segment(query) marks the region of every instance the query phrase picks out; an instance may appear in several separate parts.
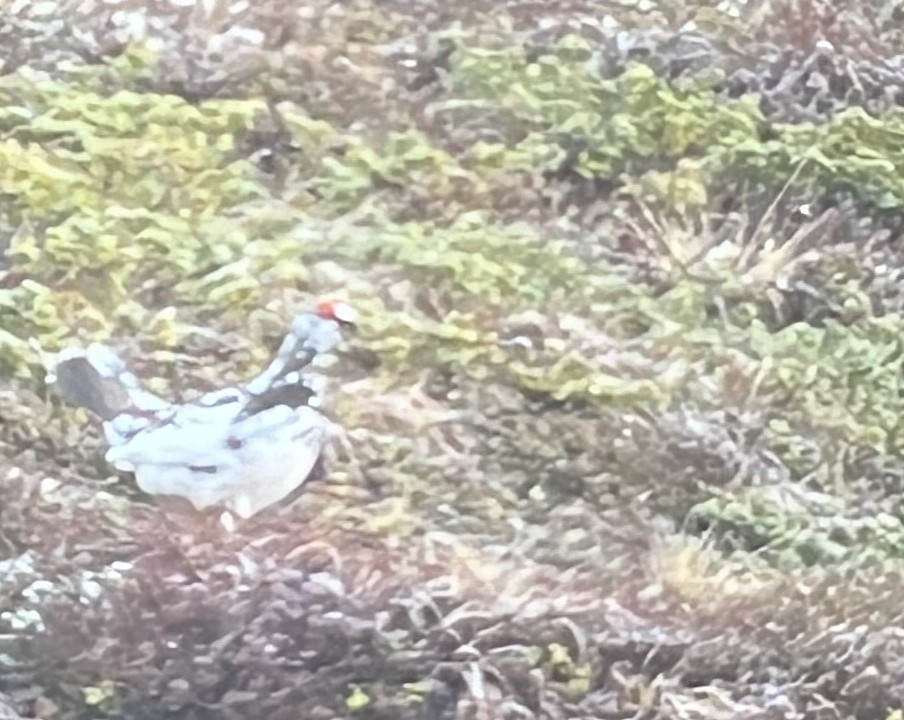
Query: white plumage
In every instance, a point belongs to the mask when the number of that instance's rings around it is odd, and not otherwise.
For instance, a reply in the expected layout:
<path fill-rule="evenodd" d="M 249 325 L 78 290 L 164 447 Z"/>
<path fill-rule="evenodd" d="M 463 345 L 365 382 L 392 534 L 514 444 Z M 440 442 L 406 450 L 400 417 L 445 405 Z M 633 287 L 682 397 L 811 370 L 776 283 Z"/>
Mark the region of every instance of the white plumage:
<path fill-rule="evenodd" d="M 308 478 L 328 440 L 332 424 L 316 410 L 322 400 L 323 378 L 310 368 L 315 358 L 341 342 L 341 326 L 353 322 L 353 313 L 345 303 L 322 302 L 314 313 L 299 314 L 269 367 L 247 384 L 209 392 L 191 404 L 172 404 L 142 389 L 137 379 L 111 349 L 101 345 L 63 351 L 50 366 L 47 380 L 70 402 L 87 408 L 102 418 L 105 435 L 110 446 L 105 458 L 116 468 L 134 473 L 139 487 L 149 494 L 182 496 L 200 510 L 220 505 L 245 519 L 286 497 Z"/>

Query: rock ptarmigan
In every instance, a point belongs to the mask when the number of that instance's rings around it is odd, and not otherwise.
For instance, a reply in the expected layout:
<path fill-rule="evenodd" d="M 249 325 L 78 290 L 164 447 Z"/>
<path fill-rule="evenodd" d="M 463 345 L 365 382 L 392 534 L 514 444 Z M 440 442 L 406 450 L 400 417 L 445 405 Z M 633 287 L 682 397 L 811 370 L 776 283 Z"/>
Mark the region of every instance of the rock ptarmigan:
<path fill-rule="evenodd" d="M 47 380 L 68 402 L 89 409 L 101 419 L 109 448 L 105 458 L 119 470 L 133 472 L 139 487 L 149 494 L 185 497 L 198 510 L 219 506 L 245 519 L 286 497 L 308 479 L 331 434 L 332 423 L 319 412 L 325 380 L 311 365 L 317 357 L 331 350 L 342 340 L 342 329 L 356 322 L 353 309 L 344 302 L 321 301 L 315 311 L 298 314 L 269 367 L 248 383 L 209 392 L 189 404 L 171 403 L 143 389 L 137 379 L 110 347 L 96 344 L 62 351 L 49 363 Z"/>

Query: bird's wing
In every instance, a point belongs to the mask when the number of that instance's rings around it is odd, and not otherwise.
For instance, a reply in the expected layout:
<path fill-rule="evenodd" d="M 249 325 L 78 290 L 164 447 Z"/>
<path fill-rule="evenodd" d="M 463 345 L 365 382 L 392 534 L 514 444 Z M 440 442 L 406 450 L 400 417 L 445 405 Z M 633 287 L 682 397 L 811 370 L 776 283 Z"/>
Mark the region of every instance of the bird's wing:
<path fill-rule="evenodd" d="M 296 409 L 284 404 L 278 404 L 247 417 L 239 417 L 243 401 L 237 398 L 232 402 L 205 406 L 198 404 L 180 406 L 166 418 L 141 430 L 121 445 L 107 451 L 107 459 L 121 469 L 131 469 L 139 465 L 186 466 L 205 468 L 220 468 L 243 463 L 239 451 L 250 443 L 264 440 L 276 444 L 289 441 L 309 426 L 318 426 L 324 422 L 318 412 L 307 408 Z"/>
<path fill-rule="evenodd" d="M 201 409 L 194 407 L 191 419 L 183 412 L 181 422 L 174 422 L 142 432 L 124 446 L 109 450 L 106 458 L 122 469 L 134 471 L 140 488 L 152 494 L 175 495 L 186 499 L 199 509 L 220 505 L 232 509 L 241 517 L 249 517 L 265 507 L 279 501 L 305 481 L 319 458 L 328 436 L 329 422 L 316 411 L 307 407 L 292 409 L 285 405 L 279 405 L 240 420 L 221 422 L 211 416 L 204 422 L 200 421 Z"/>
<path fill-rule="evenodd" d="M 315 410 L 306 406 L 294 408 L 284 404 L 278 404 L 249 416 L 240 416 L 230 427 L 229 440 L 235 445 L 234 441 L 247 442 L 253 439 L 262 437 L 269 438 L 276 442 L 280 442 L 294 437 L 302 432 L 308 427 L 319 426 L 324 422 L 323 416 Z"/>
<path fill-rule="evenodd" d="M 132 470 L 139 465 L 153 464 L 163 466 L 181 465 L 204 468 L 217 467 L 230 462 L 227 443 L 232 427 L 232 423 L 241 407 L 241 402 L 237 397 L 232 402 L 208 405 L 193 404 L 174 407 L 169 414 L 139 430 L 123 442 L 110 448 L 106 454 L 107 460 L 122 470 Z"/>
<path fill-rule="evenodd" d="M 289 417 L 283 414 L 287 407 L 281 406 L 255 415 L 242 422 L 242 436 L 245 441 L 236 451 L 236 455 L 241 461 L 222 478 L 227 480 L 231 474 L 235 477 L 227 503 L 240 517 L 247 518 L 264 508 L 284 499 L 308 479 L 321 455 L 329 433 L 329 422 L 316 411 L 308 407 L 294 409 Z"/>

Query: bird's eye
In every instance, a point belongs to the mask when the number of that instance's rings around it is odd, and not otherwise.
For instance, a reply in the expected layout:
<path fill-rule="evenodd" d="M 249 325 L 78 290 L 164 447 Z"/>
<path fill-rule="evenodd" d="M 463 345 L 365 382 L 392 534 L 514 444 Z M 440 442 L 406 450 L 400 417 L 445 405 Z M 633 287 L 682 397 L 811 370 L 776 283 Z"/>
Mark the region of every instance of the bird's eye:
<path fill-rule="evenodd" d="M 226 442 L 227 446 L 231 449 L 238 449 L 242 447 L 243 443 L 239 438 L 229 437 Z"/>

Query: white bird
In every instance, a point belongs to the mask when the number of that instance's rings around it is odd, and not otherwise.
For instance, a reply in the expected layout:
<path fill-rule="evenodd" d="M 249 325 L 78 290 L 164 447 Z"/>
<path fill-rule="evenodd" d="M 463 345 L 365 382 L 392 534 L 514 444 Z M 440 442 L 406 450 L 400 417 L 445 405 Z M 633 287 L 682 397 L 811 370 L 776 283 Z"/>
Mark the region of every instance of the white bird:
<path fill-rule="evenodd" d="M 270 366 L 247 384 L 206 393 L 193 403 L 173 404 L 141 388 L 138 380 L 110 348 L 95 344 L 85 349 L 62 350 L 48 368 L 47 380 L 66 400 L 90 410 L 100 417 L 109 446 L 105 459 L 120 470 L 134 472 L 138 486 L 148 494 L 181 496 L 199 510 L 220 506 L 245 519 L 286 497 L 310 476 L 331 434 L 333 424 L 316 409 L 320 406 L 325 379 L 310 368 L 315 358 L 336 346 L 342 339 L 341 328 L 355 322 L 354 312 L 346 303 L 327 301 L 319 303 L 315 312 L 298 314 Z"/>

